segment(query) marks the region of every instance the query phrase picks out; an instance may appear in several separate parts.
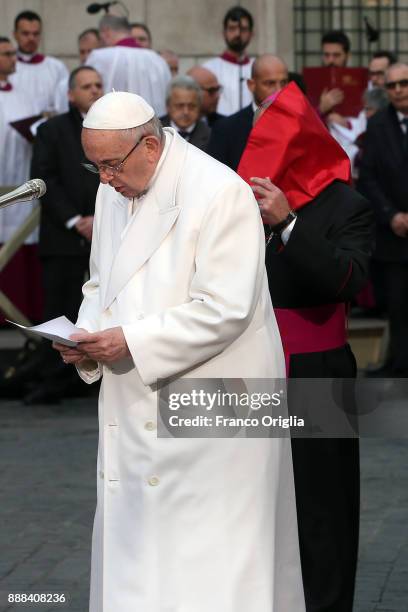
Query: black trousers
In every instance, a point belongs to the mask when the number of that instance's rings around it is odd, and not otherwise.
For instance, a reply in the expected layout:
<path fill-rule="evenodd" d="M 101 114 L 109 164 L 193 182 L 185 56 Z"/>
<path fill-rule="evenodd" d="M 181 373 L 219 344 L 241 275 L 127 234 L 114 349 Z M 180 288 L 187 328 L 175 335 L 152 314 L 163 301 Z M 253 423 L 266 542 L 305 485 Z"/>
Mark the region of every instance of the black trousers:
<path fill-rule="evenodd" d="M 359 453 L 359 440 L 354 438 L 349 439 L 343 438 L 311 439 L 293 438 L 292 451 L 302 572 L 307 612 L 352 612 L 358 551 L 360 491 Z M 289 378 L 355 378 L 357 365 L 348 345 L 343 348 L 323 352 L 291 356 Z M 300 413 L 292 403 L 289 384 L 289 408 L 292 414 Z M 303 397 L 296 400 L 302 402 Z"/>
<path fill-rule="evenodd" d="M 389 318 L 390 338 L 389 365 L 391 369 L 397 376 L 399 371 L 406 376 L 408 369 L 408 262 L 376 262 L 377 267 L 381 270 L 381 274 L 385 291 L 387 313 Z"/>
<path fill-rule="evenodd" d="M 89 256 L 71 257 L 57 256 L 42 257 L 42 266 L 44 297 L 44 321 L 64 315 L 75 324 L 82 299 L 82 287 L 85 281 L 85 275 L 89 267 Z M 72 376 L 73 367 L 64 365 L 58 352 L 53 349 L 48 341 L 43 345 L 44 365 L 43 376 L 45 380 L 61 381 Z"/>

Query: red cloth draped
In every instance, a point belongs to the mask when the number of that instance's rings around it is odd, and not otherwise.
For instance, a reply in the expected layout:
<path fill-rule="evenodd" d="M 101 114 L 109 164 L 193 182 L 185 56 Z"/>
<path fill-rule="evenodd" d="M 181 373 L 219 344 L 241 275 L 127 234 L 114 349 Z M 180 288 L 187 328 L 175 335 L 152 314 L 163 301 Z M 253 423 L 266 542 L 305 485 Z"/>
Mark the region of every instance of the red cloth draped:
<path fill-rule="evenodd" d="M 237 171 L 242 178 L 250 184 L 251 177 L 268 177 L 287 197 L 290 207 L 295 210 L 300 208 L 312 200 L 336 179 L 347 183 L 351 181 L 350 162 L 344 151 L 329 133 L 314 109 L 295 83 L 291 82 L 282 90 L 267 100 L 270 104 L 256 123 L 251 132 Z"/>

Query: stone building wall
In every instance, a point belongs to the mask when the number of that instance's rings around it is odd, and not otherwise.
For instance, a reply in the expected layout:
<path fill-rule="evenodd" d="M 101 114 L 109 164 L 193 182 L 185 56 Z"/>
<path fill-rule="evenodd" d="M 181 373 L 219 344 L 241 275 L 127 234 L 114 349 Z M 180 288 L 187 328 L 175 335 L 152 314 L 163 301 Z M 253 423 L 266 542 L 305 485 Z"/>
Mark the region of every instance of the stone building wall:
<path fill-rule="evenodd" d="M 223 49 L 222 20 L 226 11 L 235 4 L 240 4 L 252 12 L 255 20 L 256 34 L 249 50 L 253 56 L 265 52 L 273 52 L 281 55 L 292 67 L 293 63 L 293 35 L 292 0 L 248 0 L 242 2 L 231 0 L 124 0 L 130 12 L 130 21 L 144 21 L 152 31 L 154 48 L 158 50 L 168 48 L 179 54 L 181 59 L 181 71 L 187 70 L 190 66 L 218 53 Z M 76 39 L 79 32 L 89 27 L 96 27 L 102 14 L 90 15 L 86 12 L 88 0 L 0 0 L 0 35 L 8 35 L 12 34 L 14 17 L 22 10 L 32 9 L 42 16 L 44 24 L 42 51 L 60 58 L 71 68 L 76 67 Z"/>

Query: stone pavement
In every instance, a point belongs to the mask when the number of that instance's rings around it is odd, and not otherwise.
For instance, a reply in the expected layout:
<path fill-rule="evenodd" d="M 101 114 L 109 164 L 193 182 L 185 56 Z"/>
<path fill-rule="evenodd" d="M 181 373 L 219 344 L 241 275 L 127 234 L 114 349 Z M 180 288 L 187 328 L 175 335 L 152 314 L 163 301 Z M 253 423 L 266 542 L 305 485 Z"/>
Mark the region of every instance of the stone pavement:
<path fill-rule="evenodd" d="M 67 401 L 58 406 L 25 407 L 16 402 L 0 401 L 0 482 L 2 493 L 0 507 L 0 611 L 29 610 L 36 612 L 87 612 L 89 577 L 91 532 L 95 500 L 95 473 L 97 437 L 96 403 L 94 399 Z M 362 516 L 360 561 L 355 612 L 408 612 L 408 440 L 362 440 Z M 7 604 L 7 593 L 64 593 L 68 601 L 64 604 L 45 603 L 18 605 Z"/>

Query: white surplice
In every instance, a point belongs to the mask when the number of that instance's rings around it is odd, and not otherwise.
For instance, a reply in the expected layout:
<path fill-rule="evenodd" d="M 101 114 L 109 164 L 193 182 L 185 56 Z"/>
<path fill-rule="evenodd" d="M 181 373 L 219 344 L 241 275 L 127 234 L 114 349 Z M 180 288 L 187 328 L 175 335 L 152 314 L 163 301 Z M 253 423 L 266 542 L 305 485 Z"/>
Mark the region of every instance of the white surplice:
<path fill-rule="evenodd" d="M 67 80 L 68 76 L 68 71 L 65 65 L 59 59 L 46 55 L 41 63 L 29 63 L 17 61 L 16 68 L 16 72 L 10 77 L 10 81 L 16 89 L 25 93 L 35 110 L 35 114 L 46 112 L 54 112 L 57 110 L 55 96 L 61 81 Z"/>
<path fill-rule="evenodd" d="M 30 117 L 35 114 L 31 101 L 24 93 L 14 88 L 10 91 L 0 91 L 0 185 L 7 186 L 18 186 L 29 179 L 32 150 L 32 145 L 16 130 L 9 123 Z M 36 205 L 37 201 L 29 203 L 18 203 L 0 210 L 0 244 L 8 240 Z M 37 230 L 27 238 L 26 243 L 37 242 L 38 232 Z"/>
<path fill-rule="evenodd" d="M 142 96 L 154 109 L 157 116 L 163 116 L 166 112 L 166 106 L 165 101 L 167 85 L 171 79 L 171 74 L 168 66 L 164 59 L 155 52 L 149 49 L 135 48 L 123 46 L 114 46 L 105 48 L 95 49 L 89 54 L 86 64 L 95 68 L 102 76 L 105 94 L 113 90 L 130 92 Z"/>
<path fill-rule="evenodd" d="M 92 332 L 121 325 L 132 357 L 94 370 L 78 369 L 88 384 L 103 376 L 99 405 L 98 498 L 93 533 L 90 612 L 293 612 L 305 612 L 300 565 L 290 440 L 266 438 L 157 438 L 157 380 L 170 378 L 285 378 L 284 356 L 270 297 L 264 264 L 265 246 L 264 233 L 253 191 L 233 172 L 181 138 L 170 128 L 166 128 L 166 147 L 153 184 L 132 211 L 132 204 L 108 185 L 101 185 L 97 196 L 91 258 L 91 277 L 86 285 L 77 325 Z"/>
<path fill-rule="evenodd" d="M 241 65 L 230 62 L 220 57 L 215 57 L 202 65 L 215 74 L 220 84 L 223 88 L 217 107 L 217 113 L 228 116 L 251 104 L 252 100 L 252 95 L 247 86 L 247 81 L 251 76 L 252 59 L 247 64 Z"/>

